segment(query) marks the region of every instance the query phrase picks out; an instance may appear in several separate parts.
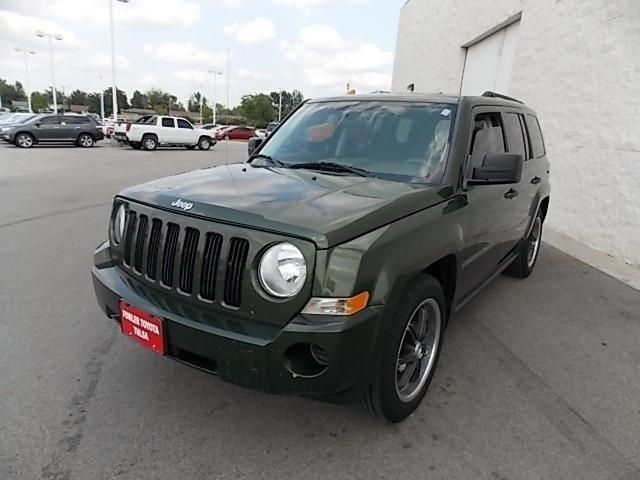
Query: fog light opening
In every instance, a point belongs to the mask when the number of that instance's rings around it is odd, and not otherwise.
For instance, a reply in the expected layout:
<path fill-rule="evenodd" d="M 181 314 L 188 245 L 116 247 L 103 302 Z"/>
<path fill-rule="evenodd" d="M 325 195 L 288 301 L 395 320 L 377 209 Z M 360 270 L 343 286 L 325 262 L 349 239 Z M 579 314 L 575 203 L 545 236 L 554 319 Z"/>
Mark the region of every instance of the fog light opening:
<path fill-rule="evenodd" d="M 329 358 L 327 352 L 319 346 L 307 343 L 299 343 L 289 346 L 284 354 L 284 364 L 288 371 L 295 377 L 311 378 L 321 375 L 328 367 Z"/>

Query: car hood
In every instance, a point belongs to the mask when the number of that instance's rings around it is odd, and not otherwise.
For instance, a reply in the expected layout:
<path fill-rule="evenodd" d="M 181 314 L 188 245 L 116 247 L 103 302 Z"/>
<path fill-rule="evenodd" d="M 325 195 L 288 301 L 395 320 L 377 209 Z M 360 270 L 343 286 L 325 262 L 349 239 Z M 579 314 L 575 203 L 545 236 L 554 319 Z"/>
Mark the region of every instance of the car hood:
<path fill-rule="evenodd" d="M 320 248 L 327 248 L 356 237 L 410 214 L 441 202 L 451 196 L 454 188 L 387 181 L 375 178 L 321 173 L 308 170 L 295 170 L 280 168 L 253 167 L 249 164 L 229 164 L 175 175 L 126 189 L 119 196 L 148 205 L 179 213 L 310 239 Z"/>

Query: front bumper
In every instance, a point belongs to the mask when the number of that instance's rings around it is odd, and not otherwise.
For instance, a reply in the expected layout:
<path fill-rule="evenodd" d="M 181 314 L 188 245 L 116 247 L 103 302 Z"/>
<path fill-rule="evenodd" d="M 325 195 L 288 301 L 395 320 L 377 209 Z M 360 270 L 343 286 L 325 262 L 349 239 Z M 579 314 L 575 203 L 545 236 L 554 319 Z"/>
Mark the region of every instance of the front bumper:
<path fill-rule="evenodd" d="M 161 292 L 131 277 L 109 261 L 107 248 L 103 247 L 96 250 L 96 265 L 91 272 L 99 306 L 111 318 L 119 322 L 119 299 L 164 319 L 165 350 L 169 356 L 188 364 L 218 374 L 223 380 L 260 391 L 306 395 L 323 395 L 340 402 L 348 402 L 358 397 L 371 380 L 378 334 L 383 313 L 383 306 L 371 306 L 351 317 L 306 317 L 298 314 L 283 328 L 263 324 L 242 322 L 232 316 L 222 316 L 218 313 L 213 314 L 206 306 L 199 306 L 166 292 Z M 301 344 L 312 344 L 321 347 L 328 356 L 328 364 L 322 373 L 305 376 L 293 373 L 288 355 Z"/>

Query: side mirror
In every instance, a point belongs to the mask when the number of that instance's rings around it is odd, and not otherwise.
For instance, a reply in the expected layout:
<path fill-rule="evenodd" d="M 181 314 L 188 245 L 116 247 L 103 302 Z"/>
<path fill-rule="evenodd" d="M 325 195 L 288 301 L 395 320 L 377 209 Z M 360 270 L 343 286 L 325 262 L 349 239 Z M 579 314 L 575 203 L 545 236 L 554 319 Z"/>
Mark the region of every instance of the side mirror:
<path fill-rule="evenodd" d="M 265 138 L 259 137 L 251 137 L 248 142 L 248 153 L 250 157 L 259 147 L 263 142 Z"/>
<path fill-rule="evenodd" d="M 476 185 L 484 185 L 489 184 L 493 185 L 504 184 L 513 184 L 521 181 L 524 160 L 522 154 L 500 153 L 490 153 L 485 156 L 482 167 L 474 167 L 472 177 L 467 184 Z"/>
<path fill-rule="evenodd" d="M 39 128 L 41 125 L 41 123 L 40 122 L 36 122 L 35 124 L 34 122 L 34 126 Z"/>

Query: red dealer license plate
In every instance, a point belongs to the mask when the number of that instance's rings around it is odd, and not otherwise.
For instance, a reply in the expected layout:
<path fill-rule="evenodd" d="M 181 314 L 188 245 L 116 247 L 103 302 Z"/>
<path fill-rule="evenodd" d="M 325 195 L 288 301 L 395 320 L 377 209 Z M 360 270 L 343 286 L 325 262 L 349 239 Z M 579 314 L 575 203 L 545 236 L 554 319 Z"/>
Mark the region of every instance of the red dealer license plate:
<path fill-rule="evenodd" d="M 121 327 L 123 333 L 136 341 L 143 346 L 159 354 L 164 355 L 165 351 L 164 347 L 163 328 L 163 324 L 161 319 L 125 302 L 120 301 Z"/>

